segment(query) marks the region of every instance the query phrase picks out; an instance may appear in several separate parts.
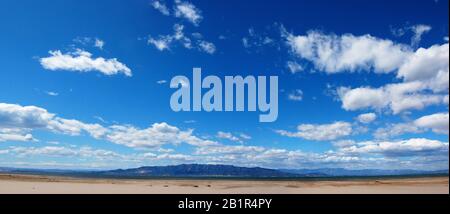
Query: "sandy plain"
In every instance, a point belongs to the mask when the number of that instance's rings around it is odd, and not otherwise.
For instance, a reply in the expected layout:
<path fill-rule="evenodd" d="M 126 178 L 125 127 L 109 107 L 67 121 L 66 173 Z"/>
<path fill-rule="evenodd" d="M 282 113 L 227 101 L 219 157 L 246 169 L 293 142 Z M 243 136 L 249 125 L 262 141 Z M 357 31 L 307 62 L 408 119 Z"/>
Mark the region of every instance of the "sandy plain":
<path fill-rule="evenodd" d="M 0 174 L 0 194 L 449 194 L 449 177 L 398 178 L 335 180 L 233 180 L 214 180 L 208 179 L 204 180 L 186 179 L 104 179 L 78 178 L 50 176 L 32 175 Z"/>

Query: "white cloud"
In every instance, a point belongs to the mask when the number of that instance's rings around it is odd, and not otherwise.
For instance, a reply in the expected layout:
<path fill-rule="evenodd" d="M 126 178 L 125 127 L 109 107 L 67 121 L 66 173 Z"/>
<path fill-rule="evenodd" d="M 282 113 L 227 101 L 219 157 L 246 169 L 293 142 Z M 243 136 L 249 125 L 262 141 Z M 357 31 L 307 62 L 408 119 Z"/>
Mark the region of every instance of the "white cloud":
<path fill-rule="evenodd" d="M 42 58 L 40 60 L 41 65 L 46 69 L 51 70 L 65 70 L 72 71 L 85 72 L 98 71 L 106 75 L 113 75 L 121 73 L 125 74 L 127 76 L 132 76 L 131 70 L 124 64 L 120 62 L 115 58 L 110 59 L 106 59 L 101 57 L 97 58 L 92 58 L 92 54 L 86 51 L 78 49 L 77 51 L 63 54 L 60 50 L 52 51 L 48 51 L 51 56 Z"/>
<path fill-rule="evenodd" d="M 269 32 L 256 33 L 255 29 L 252 27 L 248 29 L 248 34 L 244 37 L 242 39 L 242 45 L 247 49 L 254 48 L 258 52 L 260 52 L 264 46 L 277 46 L 276 40 L 271 37 L 274 35 L 269 34 Z"/>
<path fill-rule="evenodd" d="M 32 135 L 28 133 L 26 133 L 26 130 L 19 129 L 1 128 L 0 126 L 0 142 L 29 142 L 36 141 L 38 140 L 34 139 Z"/>
<path fill-rule="evenodd" d="M 416 47 L 418 46 L 422 38 L 422 36 L 423 34 L 428 32 L 432 29 L 431 26 L 425 25 L 419 24 L 421 25 L 416 25 L 411 27 L 411 31 L 412 30 L 414 34 L 412 38 L 411 39 L 411 46 Z"/>
<path fill-rule="evenodd" d="M 299 89 L 294 90 L 292 93 L 291 92 L 288 96 L 288 99 L 294 101 L 301 101 L 303 98 L 303 91 Z"/>
<path fill-rule="evenodd" d="M 161 1 L 156 0 L 151 3 L 152 7 L 160 12 L 164 15 L 169 16 L 170 14 L 170 12 L 167 6 Z"/>
<path fill-rule="evenodd" d="M 101 50 L 103 50 L 103 48 L 105 44 L 106 43 L 102 40 L 97 38 L 95 40 L 94 46 L 100 49 Z"/>
<path fill-rule="evenodd" d="M 176 24 L 175 24 L 173 28 L 174 29 L 174 33 L 173 37 L 176 41 L 180 41 L 185 48 L 189 49 L 193 48 L 192 47 L 191 39 L 186 36 L 185 37 L 184 30 L 184 25 Z"/>
<path fill-rule="evenodd" d="M 216 136 L 217 136 L 217 138 L 225 139 L 236 142 L 242 143 L 243 141 L 244 140 L 237 136 L 235 136 L 231 133 L 229 132 L 225 132 L 219 131 Z M 244 137 L 248 137 L 250 136 L 244 135 Z"/>
<path fill-rule="evenodd" d="M 115 159 L 123 157 L 123 156 L 115 152 L 99 149 L 94 149 L 90 147 L 85 146 L 80 148 L 71 148 L 60 146 L 46 146 L 42 147 L 11 147 L 8 152 L 16 154 L 22 157 L 36 156 L 59 157 L 78 157 L 98 159 Z"/>
<path fill-rule="evenodd" d="M 156 84 L 164 84 L 168 82 L 165 80 L 160 80 L 156 82 L 158 83 Z"/>
<path fill-rule="evenodd" d="M 286 66 L 292 74 L 294 74 L 303 70 L 303 67 L 301 65 L 294 61 L 288 61 L 286 64 Z"/>
<path fill-rule="evenodd" d="M 341 87 L 337 90 L 339 98 L 342 102 L 342 108 L 346 110 L 350 110 L 371 109 L 380 110 L 388 108 L 395 114 L 397 114 L 407 110 L 421 110 L 428 106 L 433 105 L 445 104 L 447 95 L 441 94 L 434 94 L 427 91 L 427 85 L 419 81 L 415 81 L 413 82 L 390 84 L 379 88 L 363 87 L 351 89 L 346 87 Z"/>
<path fill-rule="evenodd" d="M 233 135 L 232 133 L 228 132 L 219 131 L 216 136 L 217 138 L 230 140 L 231 141 L 242 143 L 246 140 L 250 140 L 251 138 L 252 137 L 246 134 L 242 133 L 241 133 L 238 135 Z"/>
<path fill-rule="evenodd" d="M 68 135 L 77 136 L 84 132 L 96 139 L 105 140 L 114 143 L 134 148 L 152 148 L 159 147 L 166 144 L 175 144 L 186 143 L 195 146 L 206 146 L 219 144 L 216 142 L 202 139 L 194 135 L 192 130 L 183 130 L 165 123 L 155 123 L 148 128 L 142 129 L 127 125 L 114 125 L 107 127 L 97 124 L 84 123 L 78 120 L 68 119 L 58 117 L 54 114 L 48 112 L 45 109 L 33 106 L 23 106 L 11 104 L 0 103 L 0 129 L 16 129 L 26 131 L 24 134 L 28 134 L 33 130 L 38 129 L 45 130 Z M 12 138 L 12 135 L 3 135 L 3 138 Z M 31 135 L 22 135 L 30 139 Z"/>
<path fill-rule="evenodd" d="M 104 44 L 105 46 L 105 41 L 102 40 L 98 38 L 86 37 L 78 37 L 74 39 L 73 38 L 73 42 L 78 43 L 84 46 L 92 46 L 97 48 L 101 50 L 103 50 Z"/>
<path fill-rule="evenodd" d="M 191 22 L 192 23 L 197 26 L 201 21 L 203 19 L 202 12 L 191 3 L 182 1 L 180 0 L 175 0 L 175 12 L 174 12 L 176 17 L 184 18 Z"/>
<path fill-rule="evenodd" d="M 331 140 L 335 140 L 342 137 L 348 136 L 352 134 L 352 125 L 347 122 L 338 121 L 330 124 L 320 124 L 322 125 L 314 124 L 302 124 L 297 127 L 297 132 L 291 132 L 283 130 L 277 130 L 276 132 L 284 136 L 291 137 L 303 138 L 309 140 L 324 141 Z"/>
<path fill-rule="evenodd" d="M 84 46 L 92 44 L 92 42 L 93 38 L 89 37 L 75 37 L 77 38 L 73 39 L 73 42 L 78 43 L 82 45 L 86 45 Z"/>
<path fill-rule="evenodd" d="M 317 69 L 330 73 L 335 73 L 347 71 L 353 72 L 360 70 L 373 70 L 378 73 L 386 73 L 391 72 L 398 68 L 411 53 L 410 47 L 404 45 L 396 44 L 389 40 L 385 40 L 370 36 L 371 35 L 355 36 L 350 34 L 346 34 L 341 36 L 333 35 L 326 35 L 316 31 L 311 31 L 306 35 L 295 36 L 292 34 L 286 33 L 287 44 L 295 55 L 301 58 L 311 61 Z"/>
<path fill-rule="evenodd" d="M 198 39 L 202 39 L 203 37 L 203 35 L 202 34 L 198 32 L 195 32 L 191 34 L 193 38 Z"/>
<path fill-rule="evenodd" d="M 307 168 L 342 167 L 355 169 L 360 168 L 407 168 L 440 169 L 448 166 L 448 143 L 424 139 L 410 139 L 401 141 L 377 141 L 356 142 L 348 140 L 336 143 L 337 151 L 328 151 L 320 153 L 306 152 L 274 148 L 268 148 L 257 146 L 228 146 L 219 144 L 207 146 L 196 147 L 192 154 L 176 154 L 170 149 L 156 149 L 151 152 L 126 154 L 121 154 L 111 151 L 86 147 L 70 147 L 57 146 L 35 147 L 11 147 L 5 150 L 0 150 L 1 155 L 15 155 L 25 158 L 30 158 L 41 156 L 56 158 L 69 158 L 77 163 L 70 165 L 80 167 L 88 162 L 95 167 L 103 167 L 107 166 L 117 168 L 117 164 L 128 166 L 157 165 L 188 163 L 229 164 L 241 166 L 255 166 L 275 168 Z M 47 163 L 47 166 L 60 166 L 57 162 Z M 33 161 L 27 164 L 37 164 L 38 162 Z"/>
<path fill-rule="evenodd" d="M 383 108 L 389 104 L 389 102 L 386 98 L 385 93 L 382 89 L 375 89 L 367 87 L 364 87 L 352 89 L 344 87 L 340 87 L 337 91 L 340 98 L 342 102 L 342 107 L 346 110 L 355 110 L 367 108 L 371 107 L 377 109 Z"/>
<path fill-rule="evenodd" d="M 44 109 L 38 107 L 32 106 L 26 106 L 24 107 L 19 105 L 3 103 L 0 103 L 0 128 L 26 129 L 38 128 L 47 127 L 48 122 L 54 118 L 54 114 L 50 114 Z"/>
<path fill-rule="evenodd" d="M 427 115 L 419 118 L 411 122 L 404 123 L 390 124 L 383 128 L 379 128 L 375 131 L 374 136 L 379 139 L 387 139 L 393 137 L 402 135 L 408 133 L 422 133 L 426 131 L 430 130 L 438 134 L 448 134 L 449 124 L 449 113 L 435 113 L 437 114 Z"/>
<path fill-rule="evenodd" d="M 342 87 L 338 88 L 338 94 L 342 102 L 342 107 L 346 110 L 373 109 L 379 110 L 388 108 L 395 114 L 408 110 L 420 110 L 430 105 L 439 105 L 448 103 L 449 67 L 448 53 L 449 49 L 448 43 L 441 45 L 435 45 L 428 48 L 420 48 L 415 51 L 409 46 L 395 43 L 389 40 L 381 39 L 369 35 L 357 36 L 346 34 L 341 36 L 333 35 L 326 35 L 316 31 L 311 31 L 306 35 L 295 36 L 289 33 L 284 33 L 288 44 L 294 54 L 301 58 L 311 61 L 317 69 L 328 73 L 351 72 L 362 70 L 380 73 L 396 72 L 397 78 L 404 82 L 388 84 L 379 88 L 365 87 L 352 88 Z M 427 31 L 430 27 L 418 25 L 413 28 L 418 36 Z"/>
<path fill-rule="evenodd" d="M 26 157 L 38 155 L 53 156 L 67 157 L 74 156 L 78 153 L 74 150 L 69 148 L 63 147 L 49 146 L 45 146 L 47 147 L 38 147 L 40 148 L 31 147 L 27 148 L 23 147 L 12 147 L 9 151 L 15 153 L 21 156 L 26 156 Z"/>
<path fill-rule="evenodd" d="M 430 115 L 424 116 L 414 121 L 414 124 L 419 127 L 432 129 L 431 130 L 434 132 L 440 134 L 449 134 L 449 116 L 448 112 L 446 113 L 438 113 Z"/>
<path fill-rule="evenodd" d="M 172 41 L 172 38 L 167 36 L 161 36 L 157 39 L 150 37 L 147 42 L 150 44 L 154 45 L 157 49 L 161 51 L 168 50 L 170 49 L 170 45 Z"/>
<path fill-rule="evenodd" d="M 378 139 L 388 139 L 393 137 L 402 135 L 408 133 L 423 133 L 421 132 L 425 131 L 411 123 L 399 123 L 395 124 L 389 124 L 385 127 L 381 128 L 378 128 L 374 133 L 374 137 Z"/>
<path fill-rule="evenodd" d="M 261 152 L 265 151 L 265 148 L 261 147 L 253 146 L 226 146 L 221 145 L 221 146 L 204 147 L 200 147 L 196 149 L 196 154 L 202 154 L 200 155 L 211 154 L 247 154 L 253 152 Z"/>
<path fill-rule="evenodd" d="M 407 156 L 444 154 L 448 153 L 448 142 L 442 142 L 440 141 L 421 138 L 414 138 L 412 139 L 396 141 L 379 141 L 381 142 L 371 141 L 361 142 L 356 145 L 348 147 L 341 148 L 341 152 L 352 154 L 368 154 L 372 153 L 376 154 L 380 154 L 388 156 Z"/>
<path fill-rule="evenodd" d="M 152 38 L 154 37 L 149 36 L 147 43 L 154 46 L 160 51 L 170 50 L 172 45 L 175 43 L 181 44 L 184 48 L 189 49 L 195 48 L 206 53 L 211 54 L 215 53 L 217 47 L 212 43 L 207 41 L 201 40 L 197 40 L 193 42 L 192 39 L 185 35 L 184 30 L 184 25 L 178 24 L 173 25 L 173 34 L 165 35 L 161 35 L 157 38 Z"/>
<path fill-rule="evenodd" d="M 214 54 L 216 50 L 216 48 L 214 44 L 210 42 L 202 41 L 201 42 L 200 40 L 199 45 L 200 50 L 201 50 L 209 54 Z"/>
<path fill-rule="evenodd" d="M 250 46 L 248 39 L 244 37 L 242 40 L 243 45 L 245 48 L 249 48 Z"/>
<path fill-rule="evenodd" d="M 437 92 L 442 91 L 447 91 L 449 83 L 449 61 L 448 57 L 449 49 L 449 44 L 448 44 L 430 46 L 430 48 L 420 48 L 402 64 L 399 68 L 397 75 L 398 78 L 402 79 L 406 82 L 420 81 L 427 88 Z"/>
<path fill-rule="evenodd" d="M 252 139 L 252 137 L 246 134 L 242 133 L 240 134 L 239 135 L 239 136 L 241 139 L 248 140 Z"/>
<path fill-rule="evenodd" d="M 59 94 L 57 92 L 49 91 L 45 91 L 46 94 L 50 96 L 58 96 Z"/>
<path fill-rule="evenodd" d="M 373 122 L 377 117 L 375 113 L 364 113 L 366 114 L 362 114 L 358 115 L 357 120 L 361 123 L 367 124 Z"/>
<path fill-rule="evenodd" d="M 233 141 L 237 141 L 236 142 L 240 141 L 240 139 L 238 137 L 234 136 L 229 132 L 224 132 L 220 131 L 217 133 L 217 137 L 219 138 L 226 139 Z"/>
<path fill-rule="evenodd" d="M 122 145 L 135 148 L 150 148 L 159 147 L 166 144 L 175 144 L 186 143 L 195 146 L 205 146 L 214 145 L 218 143 L 216 142 L 202 139 L 193 135 L 193 130 L 181 130 L 176 127 L 168 125 L 169 124 L 162 122 L 164 123 L 155 123 L 151 126 L 145 129 L 139 129 L 135 127 L 130 126 L 116 125 L 110 126 L 108 131 L 105 135 L 105 139 L 111 142 Z"/>
<path fill-rule="evenodd" d="M 391 28 L 391 31 L 394 36 L 400 37 L 404 36 L 407 32 L 412 32 L 411 42 L 411 46 L 414 48 L 416 48 L 419 44 L 422 38 L 423 34 L 424 34 L 430 31 L 432 28 L 431 26 L 420 24 L 417 25 L 409 26 L 398 28 Z"/>
<path fill-rule="evenodd" d="M 60 145 L 61 143 L 57 141 L 49 141 L 45 143 L 47 143 L 53 145 Z"/>
<path fill-rule="evenodd" d="M 337 141 L 331 142 L 333 146 L 337 147 L 338 148 L 343 148 L 352 146 L 356 144 L 357 143 L 353 140 L 339 140 L 341 141 Z"/>

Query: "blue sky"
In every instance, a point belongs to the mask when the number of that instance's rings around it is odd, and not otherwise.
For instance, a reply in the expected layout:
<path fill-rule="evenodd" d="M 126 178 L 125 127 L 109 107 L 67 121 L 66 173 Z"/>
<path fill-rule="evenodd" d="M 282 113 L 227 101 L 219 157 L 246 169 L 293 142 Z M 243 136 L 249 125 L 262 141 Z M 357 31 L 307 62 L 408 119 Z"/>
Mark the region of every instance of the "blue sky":
<path fill-rule="evenodd" d="M 44 0 L 38 1 L 10 0 L 0 2 L 0 56 L 2 67 L 0 74 L 0 165 L 10 167 L 63 168 L 110 168 L 187 163 L 210 163 L 277 168 L 305 168 L 342 167 L 351 169 L 370 168 L 448 169 L 448 65 L 448 0 L 422 0 L 406 4 L 402 1 L 221 1 L 147 0 L 125 1 Z M 258 112 L 173 112 L 169 106 L 170 97 L 175 90 L 169 87 L 170 78 L 180 75 L 191 77 L 193 67 L 201 67 L 204 76 L 275 75 L 279 77 L 279 117 L 274 123 L 259 123 Z"/>

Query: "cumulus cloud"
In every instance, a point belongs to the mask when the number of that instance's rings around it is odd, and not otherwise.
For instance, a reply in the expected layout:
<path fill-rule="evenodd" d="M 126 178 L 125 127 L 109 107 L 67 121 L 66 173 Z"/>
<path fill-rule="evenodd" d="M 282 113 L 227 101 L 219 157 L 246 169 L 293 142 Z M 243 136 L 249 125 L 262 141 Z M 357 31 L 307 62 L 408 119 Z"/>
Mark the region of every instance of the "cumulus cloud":
<path fill-rule="evenodd" d="M 34 139 L 32 135 L 28 133 L 26 133 L 26 130 L 21 129 L 1 128 L 0 126 L 0 142 L 29 142 L 36 141 L 38 140 Z"/>
<path fill-rule="evenodd" d="M 303 138 L 309 140 L 324 141 L 331 140 L 335 140 L 339 138 L 351 135 L 353 130 L 351 124 L 347 122 L 338 121 L 330 124 L 320 124 L 322 125 L 314 124 L 302 124 L 298 126 L 296 132 L 291 132 L 283 130 L 277 130 L 276 132 L 284 136 L 290 137 Z"/>
<path fill-rule="evenodd" d="M 434 45 L 429 48 L 420 48 L 403 63 L 399 68 L 397 75 L 398 79 L 402 79 L 406 82 L 420 81 L 426 88 L 437 92 L 446 91 L 448 90 L 449 80 L 449 61 L 448 57 L 449 49 L 449 44 L 447 43 L 442 45 Z"/>
<path fill-rule="evenodd" d="M 179 0 L 175 0 L 175 6 L 174 13 L 176 17 L 184 18 L 195 25 L 198 26 L 200 22 L 201 22 L 203 18 L 202 13 L 196 6 L 189 2 Z"/>
<path fill-rule="evenodd" d="M 388 124 L 384 127 L 376 129 L 374 133 L 374 137 L 378 139 L 388 139 L 393 137 L 402 135 L 408 133 L 422 133 L 424 130 L 419 127 L 414 125 L 415 124 L 407 123 L 397 123 L 395 124 Z"/>
<path fill-rule="evenodd" d="M 398 68 L 412 52 L 408 46 L 397 44 L 389 40 L 380 39 L 369 35 L 357 36 L 346 34 L 341 36 L 335 35 L 327 35 L 317 31 L 311 31 L 305 35 L 296 36 L 289 33 L 285 33 L 286 41 L 293 54 L 301 58 L 311 61 L 317 69 L 329 73 L 335 73 L 348 71 L 351 72 L 362 70 L 372 70 L 377 73 L 386 73 L 391 72 Z"/>
<path fill-rule="evenodd" d="M 145 129 L 139 129 L 135 127 L 130 126 L 116 125 L 110 126 L 108 131 L 105 135 L 104 138 L 109 141 L 117 144 L 124 145 L 129 147 L 138 148 L 150 148 L 159 147 L 166 144 L 175 144 L 186 143 L 195 146 L 205 146 L 214 145 L 218 143 L 216 142 L 202 139 L 193 135 L 193 130 L 181 130 L 176 127 L 163 122 L 164 123 L 155 123 L 151 126 Z"/>
<path fill-rule="evenodd" d="M 396 141 L 369 141 L 357 143 L 357 145 L 352 146 L 343 148 L 339 151 L 351 154 L 379 154 L 387 156 L 407 156 L 430 155 L 442 155 L 448 153 L 448 142 L 444 142 L 422 138 L 414 138 L 412 139 Z"/>
<path fill-rule="evenodd" d="M 409 133 L 422 133 L 426 131 L 431 131 L 437 134 L 449 134 L 448 130 L 449 128 L 449 113 L 437 113 L 435 114 L 427 115 L 410 122 L 403 123 L 389 124 L 385 127 L 379 128 L 375 131 L 374 136 L 379 139 L 387 139 L 393 137 L 398 136 Z"/>
<path fill-rule="evenodd" d="M 426 139 L 411 139 L 400 141 L 375 141 L 357 142 L 349 140 L 333 143 L 337 147 L 337 151 L 328 151 L 320 153 L 308 152 L 275 148 L 267 148 L 259 146 L 247 146 L 241 145 L 231 146 L 218 144 L 207 146 L 195 147 L 193 154 L 175 154 L 173 150 L 159 149 L 150 152 L 126 154 L 122 154 L 111 151 L 86 147 L 47 146 L 43 147 L 12 147 L 0 151 L 3 155 L 15 155 L 25 158 L 31 158 L 39 156 L 55 158 L 80 157 L 72 160 L 80 161 L 84 159 L 98 167 L 107 165 L 111 166 L 111 159 L 122 164 L 145 165 L 161 165 L 187 163 L 230 164 L 241 166 L 257 166 L 277 168 L 283 167 L 294 168 L 342 167 L 355 169 L 360 168 L 412 168 L 441 169 L 448 164 L 448 143 Z M 55 166 L 59 163 L 49 163 L 49 166 Z M 73 165 L 80 167 L 83 163 L 78 163 Z M 118 167 L 115 163 L 112 167 Z"/>
<path fill-rule="evenodd" d="M 0 103 L 0 130 L 9 129 L 15 129 L 23 131 L 27 131 L 23 137 L 31 139 L 30 131 L 37 129 L 45 130 L 63 134 L 75 136 L 86 133 L 96 139 L 104 140 L 129 147 L 136 148 L 152 148 L 159 147 L 166 144 L 175 144 L 186 143 L 195 146 L 205 146 L 218 144 L 216 142 L 202 139 L 194 135 L 192 130 L 183 130 L 165 123 L 155 123 L 148 128 L 142 129 L 127 125 L 114 125 L 107 127 L 97 124 L 91 124 L 72 119 L 67 119 L 58 117 L 54 114 L 50 113 L 45 109 L 33 106 L 23 106 L 12 104 Z M 15 137 L 11 135 L 5 135 L 10 133 L 1 132 L 3 139 Z"/>
<path fill-rule="evenodd" d="M 437 94 L 429 92 L 427 84 L 419 81 L 412 82 L 389 84 L 379 88 L 363 87 L 353 89 L 345 87 L 339 87 L 337 93 L 342 103 L 342 108 L 346 110 L 350 110 L 373 109 L 377 110 L 390 109 L 392 113 L 397 114 L 407 110 L 421 110 L 428 106 L 433 105 L 445 104 L 447 99 L 448 95 L 444 94 Z"/>
<path fill-rule="evenodd" d="M 151 5 L 152 7 L 160 12 L 164 15 L 169 16 L 170 14 L 170 12 L 168 8 L 163 1 L 160 1 L 156 0 L 151 3 Z"/>
<path fill-rule="evenodd" d="M 253 146 L 221 146 L 205 148 L 197 147 L 195 153 L 197 161 L 201 162 L 205 161 L 209 163 L 231 163 L 236 165 L 253 166 L 261 166 L 277 168 L 283 167 L 294 168 L 320 168 L 327 167 L 362 168 L 414 168 L 427 166 L 440 167 L 445 167 L 448 162 L 445 152 L 448 148 L 448 144 L 440 142 L 435 145 L 427 146 L 426 142 L 430 142 L 434 144 L 433 140 L 421 139 L 425 142 L 414 143 L 419 140 L 414 139 L 405 141 L 404 145 L 396 145 L 403 143 L 393 142 L 387 142 L 392 144 L 368 142 L 341 141 L 342 146 L 338 147 L 338 151 L 329 151 L 321 153 L 305 152 L 298 150 L 291 150 Z M 372 144 L 376 146 L 379 143 L 381 149 L 374 149 L 362 148 L 366 145 Z M 437 161 L 443 163 L 435 165 Z M 429 156 L 433 154 L 437 156 Z"/>
<path fill-rule="evenodd" d="M 195 135 L 191 129 L 184 130 L 166 123 L 155 123 L 146 128 L 139 128 L 134 126 L 119 124 L 108 126 L 81 122 L 77 120 L 62 118 L 40 107 L 0 103 L 0 142 L 5 133 L 14 133 L 23 137 L 28 135 L 28 142 L 32 139 L 31 132 L 37 129 L 71 135 L 78 135 L 85 133 L 94 138 L 137 149 L 145 149 L 146 153 L 130 154 L 121 154 L 111 151 L 81 147 L 48 146 L 44 147 L 12 147 L 6 150 L 1 150 L 0 153 L 7 155 L 19 155 L 23 157 L 45 156 L 54 157 L 82 157 L 86 159 L 107 160 L 101 163 L 106 163 L 110 160 L 141 165 L 149 164 L 172 164 L 192 162 L 199 163 L 224 163 L 247 166 L 284 167 L 346 167 L 379 168 L 391 166 L 400 167 L 412 168 L 419 164 L 436 167 L 430 160 L 418 161 L 403 160 L 404 157 L 413 158 L 443 157 L 439 160 L 443 163 L 448 159 L 448 143 L 424 139 L 414 139 L 399 141 L 375 141 L 357 142 L 350 140 L 332 142 L 337 150 L 318 153 L 311 153 L 295 150 L 238 145 L 234 146 L 223 145 L 215 141 L 203 139 Z M 350 135 L 353 131 L 351 124 L 344 122 L 337 122 L 329 124 L 301 124 L 296 132 L 276 131 L 283 135 L 314 140 L 333 140 Z M 421 128 L 439 132 L 448 127 L 448 113 L 438 113 L 434 115 L 425 116 L 414 121 L 412 123 Z M 165 145 L 176 145 L 185 143 L 194 147 L 194 152 L 190 154 L 175 154 L 171 149 L 161 149 Z M 237 139 L 246 140 L 252 137 L 242 133 L 228 133 L 224 132 L 220 135 Z M 7 141 L 13 141 L 9 135 Z M 365 157 L 368 155 L 375 155 L 375 157 Z M 381 158 L 376 155 L 385 156 Z M 81 158 L 73 158 L 77 160 Z"/>
<path fill-rule="evenodd" d="M 414 51 L 410 45 L 397 44 L 392 41 L 378 38 L 369 35 L 357 36 L 347 34 L 340 36 L 331 34 L 327 35 L 317 31 L 311 31 L 306 35 L 295 36 L 289 33 L 284 33 L 288 45 L 294 55 L 312 62 L 316 69 L 328 73 L 363 71 L 372 71 L 376 73 L 384 73 L 395 72 L 398 79 L 404 81 L 399 83 L 393 83 L 377 88 L 365 86 L 355 88 L 341 87 L 337 91 L 342 103 L 342 107 L 346 110 L 374 109 L 379 110 L 388 108 L 395 114 L 409 110 L 419 110 L 431 105 L 448 104 L 449 66 L 448 54 L 449 50 L 448 43 L 440 45 L 434 45 L 428 48 L 420 48 Z M 414 29 L 418 36 L 427 31 L 430 27 L 417 25 Z"/>
<path fill-rule="evenodd" d="M 44 109 L 38 107 L 32 106 L 22 106 L 14 104 L 0 103 L 0 127 L 2 128 L 25 129 L 29 129 L 46 127 L 49 121 L 54 120 L 54 114 L 50 114 Z"/>
<path fill-rule="evenodd" d="M 89 124 L 74 120 L 66 119 L 58 117 L 54 114 L 50 113 L 45 109 L 34 106 L 22 106 L 14 104 L 0 103 L 0 128 L 13 129 L 17 129 L 23 131 L 30 131 L 34 129 L 41 129 L 71 135 L 80 135 L 84 131 L 95 137 L 100 136 L 107 130 L 98 124 Z"/>
<path fill-rule="evenodd" d="M 362 114 L 358 115 L 357 120 L 361 123 L 367 124 L 373 122 L 377 117 L 375 113 L 364 113 L 366 114 Z"/>
<path fill-rule="evenodd" d="M 440 134 L 449 134 L 449 116 L 448 112 L 446 113 L 438 113 L 421 117 L 414 121 L 414 124 L 419 127 L 431 129 L 434 132 Z"/>
<path fill-rule="evenodd" d="M 346 110 L 354 110 L 366 108 L 372 107 L 371 108 L 379 109 L 384 107 L 388 105 L 389 103 L 387 99 L 385 99 L 385 94 L 383 90 L 379 89 L 375 89 L 368 87 L 364 87 L 352 89 L 345 87 L 341 87 L 336 91 L 339 97 L 342 102 L 342 107 Z"/>
<path fill-rule="evenodd" d="M 45 69 L 52 70 L 62 70 L 84 72 L 88 72 L 97 71 L 102 73 L 106 75 L 113 75 L 121 73 L 125 74 L 127 76 L 132 76 L 131 70 L 124 64 L 118 61 L 116 58 L 108 59 L 102 58 L 104 57 L 93 58 L 91 53 L 80 49 L 77 49 L 75 52 L 63 53 L 59 50 L 53 51 L 49 51 L 50 56 L 39 59 L 41 64 Z"/>

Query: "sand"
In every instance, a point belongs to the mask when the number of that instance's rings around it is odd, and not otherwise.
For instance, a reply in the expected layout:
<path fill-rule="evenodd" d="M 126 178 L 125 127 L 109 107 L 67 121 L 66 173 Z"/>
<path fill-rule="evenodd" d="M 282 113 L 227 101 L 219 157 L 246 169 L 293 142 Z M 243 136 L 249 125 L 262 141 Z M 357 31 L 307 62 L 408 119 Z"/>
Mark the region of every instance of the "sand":
<path fill-rule="evenodd" d="M 163 180 L 159 179 L 139 180 L 105 179 L 94 179 L 29 175 L 0 174 L 0 194 L 449 194 L 449 177 L 426 177 L 422 178 L 384 179 L 375 180 L 373 179 L 349 180 L 331 181 L 270 181 L 230 180 Z"/>

